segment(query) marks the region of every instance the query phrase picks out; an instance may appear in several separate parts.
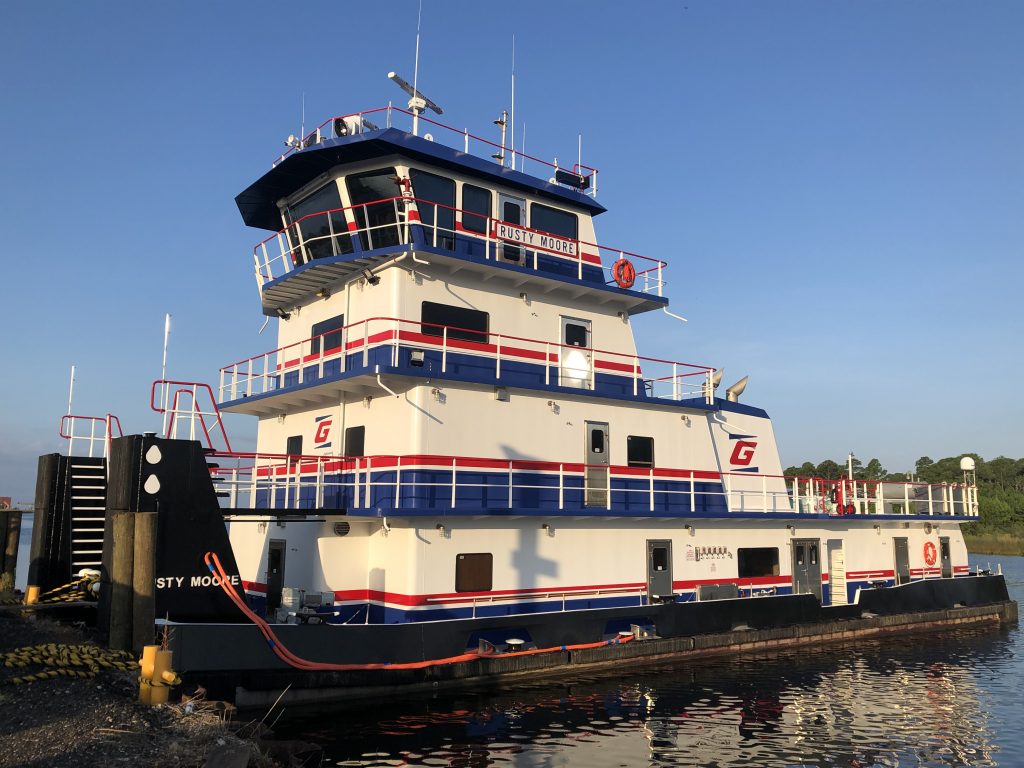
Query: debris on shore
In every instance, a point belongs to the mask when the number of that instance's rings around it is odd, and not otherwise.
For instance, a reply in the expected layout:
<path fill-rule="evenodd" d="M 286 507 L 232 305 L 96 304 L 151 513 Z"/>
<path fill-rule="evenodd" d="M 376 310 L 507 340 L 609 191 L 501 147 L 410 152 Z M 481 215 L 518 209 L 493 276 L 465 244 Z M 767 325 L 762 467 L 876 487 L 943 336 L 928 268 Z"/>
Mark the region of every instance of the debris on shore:
<path fill-rule="evenodd" d="M 153 707 L 138 704 L 138 667 L 131 659 L 110 653 L 91 641 L 88 628 L 62 624 L 41 616 L 28 616 L 4 611 L 0 619 L 0 768 L 82 768 L 86 766 L 148 765 L 172 768 L 271 768 L 321 765 L 320 750 L 309 745 L 269 740 L 270 731 L 265 722 L 237 722 L 233 705 L 206 700 L 204 689 L 186 686 L 180 702 Z"/>

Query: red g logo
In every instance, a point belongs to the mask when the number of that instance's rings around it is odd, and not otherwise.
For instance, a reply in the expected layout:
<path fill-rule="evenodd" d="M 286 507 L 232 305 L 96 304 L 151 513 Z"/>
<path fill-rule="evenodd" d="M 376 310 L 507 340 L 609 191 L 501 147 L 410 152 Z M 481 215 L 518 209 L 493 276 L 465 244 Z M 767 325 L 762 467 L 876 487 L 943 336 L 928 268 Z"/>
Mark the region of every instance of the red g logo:
<path fill-rule="evenodd" d="M 331 419 L 326 419 L 318 424 L 317 430 L 315 435 L 314 442 L 318 445 L 326 442 L 327 441 L 332 421 Z"/>
<path fill-rule="evenodd" d="M 730 458 L 731 465 L 746 466 L 750 466 L 757 444 L 756 442 L 744 441 L 741 440 L 736 443 Z"/>

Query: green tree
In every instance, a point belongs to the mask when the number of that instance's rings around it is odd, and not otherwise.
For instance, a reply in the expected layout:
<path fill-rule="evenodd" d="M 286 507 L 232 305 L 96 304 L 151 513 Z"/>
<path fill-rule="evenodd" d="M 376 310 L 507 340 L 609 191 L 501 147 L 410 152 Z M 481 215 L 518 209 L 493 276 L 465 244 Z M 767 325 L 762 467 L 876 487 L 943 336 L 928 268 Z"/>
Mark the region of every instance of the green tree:
<path fill-rule="evenodd" d="M 815 472 L 816 476 L 828 479 L 839 479 L 844 476 L 844 468 L 834 461 L 829 459 L 826 459 L 816 466 Z"/>

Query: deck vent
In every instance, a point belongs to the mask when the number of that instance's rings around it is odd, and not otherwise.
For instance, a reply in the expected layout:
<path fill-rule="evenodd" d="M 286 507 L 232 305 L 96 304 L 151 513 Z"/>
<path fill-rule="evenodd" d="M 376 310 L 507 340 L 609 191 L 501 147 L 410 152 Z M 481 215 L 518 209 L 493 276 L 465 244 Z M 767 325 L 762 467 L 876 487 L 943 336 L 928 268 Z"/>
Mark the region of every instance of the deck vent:
<path fill-rule="evenodd" d="M 333 531 L 336 536 L 345 536 L 350 532 L 351 528 L 350 523 L 346 521 L 338 521 L 333 524 Z"/>

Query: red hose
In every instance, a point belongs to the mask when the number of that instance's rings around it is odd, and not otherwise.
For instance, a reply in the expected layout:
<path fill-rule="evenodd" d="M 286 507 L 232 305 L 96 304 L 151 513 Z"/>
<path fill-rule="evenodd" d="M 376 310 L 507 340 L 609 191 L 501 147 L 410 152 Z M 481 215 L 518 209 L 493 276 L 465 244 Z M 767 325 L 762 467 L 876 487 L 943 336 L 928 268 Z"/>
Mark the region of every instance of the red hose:
<path fill-rule="evenodd" d="M 486 658 L 478 652 L 466 653 L 441 659 L 401 663 L 385 663 L 341 664 L 309 661 L 296 656 L 282 644 L 266 621 L 250 609 L 246 603 L 231 586 L 231 581 L 216 554 L 208 551 L 203 559 L 209 569 L 219 580 L 221 588 L 245 616 L 256 625 L 272 650 L 281 660 L 290 666 L 307 671 L 349 671 L 391 669 L 418 669 Z M 516 652 L 515 656 L 531 655 L 566 650 L 579 650 L 626 643 L 633 639 L 633 636 L 621 637 L 590 643 L 527 650 Z"/>

